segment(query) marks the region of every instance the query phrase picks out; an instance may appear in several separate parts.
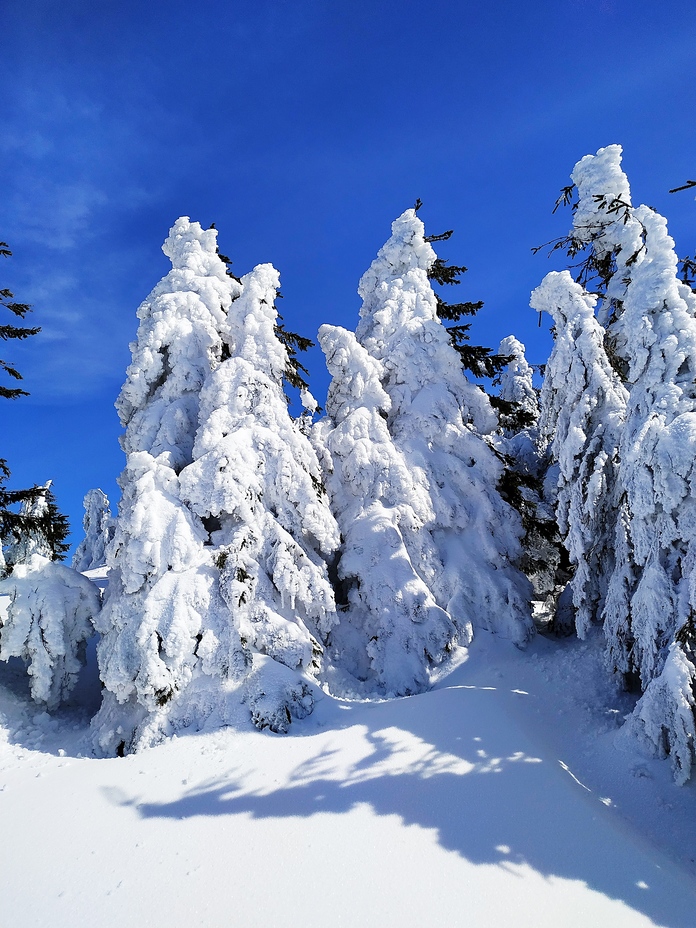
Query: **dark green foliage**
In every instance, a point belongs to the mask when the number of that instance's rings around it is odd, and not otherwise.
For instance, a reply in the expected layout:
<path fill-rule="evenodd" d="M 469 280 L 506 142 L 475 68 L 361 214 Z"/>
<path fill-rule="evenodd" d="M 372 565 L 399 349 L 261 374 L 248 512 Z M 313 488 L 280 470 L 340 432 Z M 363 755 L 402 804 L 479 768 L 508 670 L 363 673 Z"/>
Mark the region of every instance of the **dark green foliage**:
<path fill-rule="evenodd" d="M 470 344 L 469 337 L 470 323 L 459 323 L 462 316 L 474 316 L 484 305 L 483 301 L 448 303 L 436 292 L 438 318 L 446 322 L 454 322 L 459 324 L 447 327 L 451 343 L 460 355 L 462 366 L 476 378 L 494 378 L 512 358 L 494 354 L 492 349 Z M 464 266 L 450 265 L 446 259 L 437 258 L 428 270 L 428 278 L 435 284 L 442 286 L 461 284 L 460 277 L 468 269 Z M 427 242 L 448 240 L 454 233 L 450 230 L 439 235 L 425 236 Z"/>
<path fill-rule="evenodd" d="M 40 331 L 40 327 L 27 327 L 17 326 L 11 323 L 1 323 L 0 328 L 0 339 L 7 341 L 11 339 L 23 340 L 32 335 L 36 334 Z M 8 288 L 0 289 L 0 306 L 6 309 L 16 317 L 23 319 L 25 315 L 31 311 L 29 304 L 14 302 L 13 293 Z M 26 391 L 16 387 L 12 388 L 0 384 L 0 397 L 9 398 L 16 398 L 23 395 L 28 395 Z M 22 376 L 12 364 L 0 359 L 0 368 L 14 380 L 21 380 Z M 12 253 L 5 242 L 0 242 L 0 256 L 10 257 Z"/>
<path fill-rule="evenodd" d="M 70 546 L 65 540 L 70 532 L 68 517 L 59 511 L 55 497 L 49 486 L 45 493 L 45 499 L 47 506 L 47 512 L 39 518 L 38 526 L 51 549 L 51 560 L 65 560 L 65 556 Z"/>
<path fill-rule="evenodd" d="M 297 351 L 305 351 L 314 346 L 314 342 L 310 339 L 290 331 L 285 328 L 282 316 L 278 313 L 275 328 L 276 335 L 285 348 L 288 356 L 288 365 L 284 373 L 284 379 L 291 386 L 297 389 L 308 389 L 308 383 L 303 375 L 308 375 L 308 371 L 301 363 L 297 357 Z"/>
<path fill-rule="evenodd" d="M 53 537 L 54 531 L 49 523 L 50 517 L 48 513 L 44 516 L 38 517 L 25 513 L 13 511 L 12 507 L 20 507 L 23 503 L 28 504 L 38 499 L 44 492 L 44 488 L 38 487 L 22 490 L 8 490 L 5 484 L 11 475 L 6 459 L 0 459 L 0 542 L 36 530 L 45 530 Z M 23 340 L 40 332 L 40 327 L 31 327 L 17 326 L 11 323 L 1 323 L 0 328 L 0 339 L 7 341 L 11 339 Z M 4 287 L 0 292 L 0 305 L 17 318 L 23 319 L 31 310 L 30 305 L 14 301 L 12 291 Z M 25 390 L 18 388 L 9 388 L 0 384 L 0 397 L 12 399 L 29 394 Z M 64 530 L 56 526 L 56 540 L 59 555 L 68 548 L 67 544 L 61 547 L 63 540 L 67 534 L 67 519 L 62 516 L 65 521 Z M 22 379 L 21 375 L 13 365 L 0 359 L 0 369 L 16 380 Z M 10 257 L 12 253 L 6 242 L 0 242 L 0 256 Z"/>
<path fill-rule="evenodd" d="M 678 263 L 681 269 L 681 275 L 680 279 L 696 293 L 696 257 L 685 256 L 687 257 L 679 259 Z"/>
<path fill-rule="evenodd" d="M 632 207 L 618 196 L 610 198 L 602 193 L 593 196 L 600 213 L 605 211 L 608 221 L 582 225 L 583 239 L 577 235 L 578 228 L 567 235 L 556 238 L 531 249 L 534 255 L 547 248 L 547 257 L 559 250 L 564 251 L 571 259 L 583 254 L 582 260 L 571 267 L 578 272 L 574 279 L 591 293 L 600 298 L 604 297 L 609 283 L 617 269 L 617 259 L 620 249 L 615 249 L 598 255 L 594 242 L 602 236 L 607 226 L 615 222 L 627 223 L 630 218 L 636 218 L 632 211 Z M 555 213 L 559 206 L 570 206 L 575 213 L 579 202 L 574 199 L 576 190 L 575 184 L 561 189 L 561 194 L 556 201 L 552 212 Z M 625 264 L 628 268 L 634 264 L 645 247 L 645 237 L 647 233 L 643 225 L 643 240 L 637 251 L 626 259 Z"/>

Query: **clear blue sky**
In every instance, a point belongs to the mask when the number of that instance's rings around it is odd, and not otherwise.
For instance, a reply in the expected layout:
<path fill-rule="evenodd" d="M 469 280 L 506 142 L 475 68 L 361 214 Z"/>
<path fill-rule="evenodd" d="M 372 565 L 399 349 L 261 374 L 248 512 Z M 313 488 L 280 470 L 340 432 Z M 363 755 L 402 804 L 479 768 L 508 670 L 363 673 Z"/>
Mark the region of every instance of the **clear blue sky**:
<path fill-rule="evenodd" d="M 43 326 L 40 336 L 4 351 L 21 368 L 30 397 L 3 404 L 0 456 L 8 458 L 16 488 L 53 478 L 60 507 L 71 517 L 75 542 L 81 538 L 82 495 L 98 485 L 113 499 L 123 461 L 113 403 L 124 377 L 139 304 L 169 267 L 159 247 L 180 214 L 218 227 L 220 245 L 240 275 L 259 262 L 272 261 L 281 271 L 287 325 L 313 338 L 322 321 L 356 327 L 358 279 L 389 234 L 390 221 L 420 197 L 428 231 L 457 230 L 440 254 L 470 267 L 457 296 L 486 301 L 472 332 L 474 341 L 493 346 L 512 332 L 527 344 L 530 361 L 545 362 L 551 339 L 528 306 L 529 292 L 555 264 L 529 248 L 566 231 L 571 216 L 550 210 L 577 159 L 608 143 L 621 142 L 635 202 L 646 202 L 667 215 L 681 255 L 696 251 L 696 205 L 690 193 L 668 195 L 668 189 L 696 175 L 696 4 L 691 0 L 539 0 L 535 2 L 280 0 L 117 0 L 5 0 L 0 9 L 2 48 L 0 239 L 10 242 L 15 257 L 0 264 L 0 283 L 34 305 L 33 323 Z M 309 358 L 313 391 L 322 402 L 328 379 L 318 349 Z"/>

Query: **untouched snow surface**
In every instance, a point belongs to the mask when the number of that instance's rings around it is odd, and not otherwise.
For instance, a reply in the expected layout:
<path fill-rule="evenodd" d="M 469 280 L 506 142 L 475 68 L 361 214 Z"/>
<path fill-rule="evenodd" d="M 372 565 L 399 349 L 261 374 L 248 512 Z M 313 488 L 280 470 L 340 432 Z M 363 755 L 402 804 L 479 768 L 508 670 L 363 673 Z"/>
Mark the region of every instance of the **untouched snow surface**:
<path fill-rule="evenodd" d="M 88 720 L 100 699 L 92 642 L 89 662 L 69 707 L 52 718 L 29 705 L 27 679 L 19 663 L 0 664 L 0 913 L 13 928 L 41 926 L 248 926 L 465 926 L 469 928 L 639 928 L 651 925 L 692 928 L 696 920 L 695 797 L 693 786 L 675 787 L 667 763 L 641 759 L 616 743 L 617 722 L 633 705 L 615 699 L 599 667 L 600 640 L 556 643 L 538 637 L 524 653 L 482 631 L 471 648 L 469 659 L 433 691 L 417 696 L 376 703 L 349 703 L 326 698 L 286 736 L 258 732 L 241 716 L 238 728 L 185 735 L 134 756 L 99 760 L 88 757 Z"/>

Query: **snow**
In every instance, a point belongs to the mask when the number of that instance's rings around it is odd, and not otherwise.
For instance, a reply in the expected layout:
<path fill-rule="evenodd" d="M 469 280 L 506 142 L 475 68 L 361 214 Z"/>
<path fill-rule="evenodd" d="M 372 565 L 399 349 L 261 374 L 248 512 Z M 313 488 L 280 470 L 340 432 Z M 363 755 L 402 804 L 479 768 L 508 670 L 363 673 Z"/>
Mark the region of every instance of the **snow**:
<path fill-rule="evenodd" d="M 6 665 L 0 666 L 0 813 L 2 820 L 0 908 L 15 928 L 85 924 L 113 928 L 127 924 L 173 928 L 195 925 L 285 926 L 376 925 L 392 928 L 446 925 L 528 928 L 641 928 L 654 925 L 691 928 L 696 897 L 693 836 L 696 814 L 694 789 L 674 786 L 665 763 L 643 759 L 615 742 L 617 719 L 630 708 L 607 688 L 597 639 L 561 644 L 537 637 L 524 653 L 482 631 L 471 647 L 469 659 L 433 691 L 414 697 L 369 703 L 321 699 L 311 716 L 293 724 L 291 735 L 262 734 L 240 719 L 236 727 L 182 736 L 128 758 L 96 759 L 87 756 L 87 715 L 77 706 L 61 710 L 54 719 L 27 706 L 23 681 Z M 81 706 L 100 700 L 93 655 L 78 692 Z"/>

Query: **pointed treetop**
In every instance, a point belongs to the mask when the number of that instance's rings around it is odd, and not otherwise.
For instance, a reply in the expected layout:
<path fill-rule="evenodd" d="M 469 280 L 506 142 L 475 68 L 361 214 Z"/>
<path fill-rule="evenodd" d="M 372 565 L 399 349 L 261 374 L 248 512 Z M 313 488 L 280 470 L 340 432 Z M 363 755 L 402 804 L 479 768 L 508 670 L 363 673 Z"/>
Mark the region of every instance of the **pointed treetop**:
<path fill-rule="evenodd" d="M 424 224 L 417 216 L 415 209 L 408 209 L 391 224 L 392 235 L 379 251 L 376 258 L 361 279 L 358 290 L 360 296 L 364 298 L 374 290 L 382 281 L 405 275 L 413 269 L 420 269 L 426 273 L 435 261 L 437 256 L 431 246 L 426 240 Z"/>

